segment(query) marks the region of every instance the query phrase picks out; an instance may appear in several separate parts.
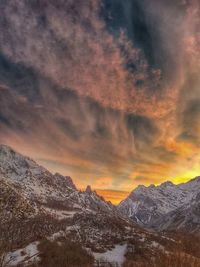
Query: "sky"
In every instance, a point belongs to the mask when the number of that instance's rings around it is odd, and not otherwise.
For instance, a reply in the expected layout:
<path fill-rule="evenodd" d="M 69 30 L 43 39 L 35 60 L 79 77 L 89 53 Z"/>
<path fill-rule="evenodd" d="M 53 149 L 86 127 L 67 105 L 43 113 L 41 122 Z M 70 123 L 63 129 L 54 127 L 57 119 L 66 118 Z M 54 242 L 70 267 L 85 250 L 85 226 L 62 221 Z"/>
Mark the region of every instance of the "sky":
<path fill-rule="evenodd" d="M 139 185 L 159 184 L 167 180 L 177 183 L 184 182 L 200 174 L 200 4 L 198 0 L 59 0 L 30 0 L 0 1 L 0 143 L 9 145 L 18 151 L 29 156 L 51 171 L 71 176 L 78 188 L 83 189 L 89 184 L 100 194 L 115 204 L 125 198 L 129 192 Z"/>

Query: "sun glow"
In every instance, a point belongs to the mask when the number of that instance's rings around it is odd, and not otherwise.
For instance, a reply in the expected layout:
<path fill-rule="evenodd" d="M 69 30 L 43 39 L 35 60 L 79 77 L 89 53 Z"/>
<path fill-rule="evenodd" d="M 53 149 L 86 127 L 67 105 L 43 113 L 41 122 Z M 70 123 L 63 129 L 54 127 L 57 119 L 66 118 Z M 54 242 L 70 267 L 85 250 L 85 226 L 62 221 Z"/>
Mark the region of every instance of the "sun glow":
<path fill-rule="evenodd" d="M 108 190 L 103 190 L 97 189 L 96 192 L 100 195 L 105 198 L 105 200 L 109 201 L 113 204 L 116 205 L 120 203 L 120 201 L 124 200 L 129 194 L 129 192 L 124 191 Z"/>

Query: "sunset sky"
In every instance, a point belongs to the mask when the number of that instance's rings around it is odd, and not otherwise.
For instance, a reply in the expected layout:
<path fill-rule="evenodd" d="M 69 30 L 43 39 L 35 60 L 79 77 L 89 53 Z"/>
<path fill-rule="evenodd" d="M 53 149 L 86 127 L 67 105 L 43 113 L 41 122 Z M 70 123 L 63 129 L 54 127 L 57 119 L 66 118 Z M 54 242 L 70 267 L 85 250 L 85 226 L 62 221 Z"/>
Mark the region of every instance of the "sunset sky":
<path fill-rule="evenodd" d="M 167 180 L 177 183 L 184 182 L 200 174 L 200 0 L 46 0 L 31 1 L 21 0 L 19 1 L 0 1 L 0 143 L 10 145 L 18 151 L 29 156 L 51 171 L 71 176 L 78 188 L 83 189 L 89 184 L 100 194 L 115 204 L 123 199 L 139 184 L 159 184 Z"/>

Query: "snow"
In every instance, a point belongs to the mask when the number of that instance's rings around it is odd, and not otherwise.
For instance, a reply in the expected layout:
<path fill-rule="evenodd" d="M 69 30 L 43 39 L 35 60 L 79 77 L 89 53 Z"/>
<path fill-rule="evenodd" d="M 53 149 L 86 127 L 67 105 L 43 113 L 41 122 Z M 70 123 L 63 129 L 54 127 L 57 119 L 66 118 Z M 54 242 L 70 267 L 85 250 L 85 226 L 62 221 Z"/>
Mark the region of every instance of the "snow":
<path fill-rule="evenodd" d="M 15 187 L 17 186 L 17 190 L 20 190 L 20 195 L 31 201 L 37 199 L 37 205 L 35 202 L 34 209 L 36 213 L 41 206 L 39 203 L 46 203 L 48 208 L 48 202 L 57 203 L 62 202 L 67 204 L 71 209 L 76 208 L 80 210 L 91 212 L 95 210 L 113 211 L 115 209 L 113 205 L 105 201 L 90 188 L 89 192 L 79 192 L 76 188 L 71 178 L 67 176 L 63 176 L 57 173 L 54 175 L 31 159 L 16 152 L 7 146 L 0 145 L 0 173 L 5 181 L 7 181 Z M 72 218 L 75 213 L 64 212 L 65 208 L 61 211 L 41 207 L 47 212 L 59 219 Z"/>
<path fill-rule="evenodd" d="M 156 248 L 157 248 L 164 251 L 164 247 L 162 245 L 155 241 L 152 241 L 151 246 L 151 247 Z"/>
<path fill-rule="evenodd" d="M 122 265 L 124 263 L 125 259 L 125 253 L 127 248 L 127 244 L 122 244 L 124 245 L 117 245 L 111 250 L 109 250 L 103 253 L 93 253 L 94 256 L 97 261 L 99 260 L 111 262 L 109 263 L 119 263 L 117 264 Z"/>
<path fill-rule="evenodd" d="M 63 219 L 69 218 L 73 218 L 73 216 L 78 212 L 74 211 L 58 210 L 49 208 L 47 207 L 43 207 L 44 210 L 48 213 L 54 216 L 58 219 L 60 220 Z"/>
<path fill-rule="evenodd" d="M 186 183 L 176 185 L 169 181 L 157 186 L 152 186 L 147 187 L 143 186 L 139 186 L 130 194 L 128 198 L 121 202 L 118 206 L 118 210 L 129 217 L 135 219 L 137 223 L 148 226 L 148 223 L 151 227 L 153 222 L 158 218 L 170 213 L 184 206 L 186 207 L 192 203 L 192 202 L 196 203 L 196 198 L 200 190 L 200 177 L 196 177 L 196 178 Z"/>
<path fill-rule="evenodd" d="M 27 263 L 31 261 L 32 262 L 38 261 L 39 260 L 38 255 L 39 252 L 37 248 L 38 242 L 34 242 L 25 247 L 26 248 L 19 249 L 13 252 L 8 253 L 6 262 L 9 262 L 9 266 L 15 266 L 21 263 Z"/>

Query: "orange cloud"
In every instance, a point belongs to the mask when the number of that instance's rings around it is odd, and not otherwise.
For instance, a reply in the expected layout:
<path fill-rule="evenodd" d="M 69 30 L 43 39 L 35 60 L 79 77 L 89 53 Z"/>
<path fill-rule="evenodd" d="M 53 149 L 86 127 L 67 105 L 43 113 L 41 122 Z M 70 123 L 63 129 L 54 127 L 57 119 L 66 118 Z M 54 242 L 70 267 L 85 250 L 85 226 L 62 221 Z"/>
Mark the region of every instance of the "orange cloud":
<path fill-rule="evenodd" d="M 130 190 L 138 184 L 160 183 L 165 179 L 173 179 L 177 181 L 199 173 L 198 159 L 200 134 L 199 130 L 198 117 L 192 114 L 188 119 L 193 118 L 196 127 L 187 132 L 189 126 L 185 120 L 188 102 L 200 99 L 200 81 L 199 76 L 200 66 L 199 1 L 188 1 L 183 13 L 160 1 L 147 1 L 149 7 L 160 23 L 157 27 L 165 49 L 169 52 L 175 63 L 173 68 L 169 70 L 174 79 L 164 79 L 162 71 L 151 69 L 143 55 L 128 39 L 123 31 L 115 38 L 106 28 L 105 22 L 99 15 L 99 1 L 61 1 L 63 8 L 58 10 L 54 1 L 50 1 L 36 12 L 32 8 L 29 1 L 7 1 L 2 15 L 8 20 L 9 30 L 1 32 L 1 52 L 5 54 L 9 63 L 18 74 L 8 78 L 7 84 L 0 87 L 0 119 L 1 125 L 0 141 L 11 145 L 19 151 L 32 157 L 52 171 L 59 171 L 72 177 L 81 189 L 89 183 L 100 190 L 107 189 Z M 100 191 L 109 199 L 116 203 L 125 193 L 119 191 Z M 132 72 L 126 67 L 130 61 L 135 68 Z M 191 134 L 195 133 L 195 145 L 191 140 Z M 187 136 L 187 140 L 180 140 L 180 135 Z M 24 77 L 12 82 L 15 77 L 21 77 L 24 72 Z M 135 85 L 138 81 L 142 84 L 139 88 Z M 157 2 L 158 8 L 151 4 Z M 74 16 L 73 9 L 77 16 L 75 20 Z M 20 70 L 21 63 L 24 67 Z M 46 18 L 42 22 L 41 17 Z"/>
<path fill-rule="evenodd" d="M 124 200 L 129 194 L 130 193 L 125 191 L 109 190 L 104 190 L 96 189 L 96 192 L 100 195 L 104 197 L 107 201 L 111 201 L 113 204 L 117 204 L 121 202 L 120 201 Z"/>

